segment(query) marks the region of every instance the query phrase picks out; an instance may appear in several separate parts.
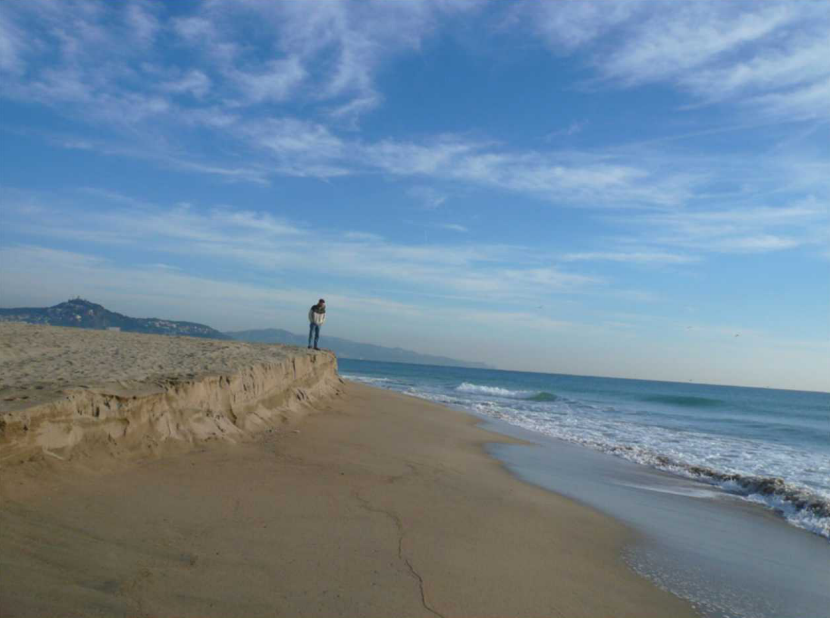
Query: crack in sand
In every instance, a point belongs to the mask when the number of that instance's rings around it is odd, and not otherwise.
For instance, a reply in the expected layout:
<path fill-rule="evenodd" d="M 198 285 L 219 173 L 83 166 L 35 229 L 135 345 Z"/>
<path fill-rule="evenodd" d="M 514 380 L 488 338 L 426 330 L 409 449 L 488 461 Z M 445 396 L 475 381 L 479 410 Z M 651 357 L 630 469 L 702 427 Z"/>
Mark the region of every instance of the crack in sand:
<path fill-rule="evenodd" d="M 425 588 L 425 583 L 423 577 L 417 572 L 408 558 L 404 555 L 403 548 L 403 542 L 405 535 L 405 530 L 402 522 L 398 514 L 393 511 L 380 508 L 375 506 L 368 500 L 361 495 L 357 489 L 352 493 L 364 509 L 370 512 L 378 513 L 384 515 L 393 521 L 398 531 L 398 557 L 406 566 L 411 575 L 418 581 L 421 600 L 423 607 L 431 613 L 440 618 L 446 617 L 428 604 Z M 407 464 L 414 473 L 415 467 Z M 403 474 L 396 478 L 396 480 L 408 475 Z"/>

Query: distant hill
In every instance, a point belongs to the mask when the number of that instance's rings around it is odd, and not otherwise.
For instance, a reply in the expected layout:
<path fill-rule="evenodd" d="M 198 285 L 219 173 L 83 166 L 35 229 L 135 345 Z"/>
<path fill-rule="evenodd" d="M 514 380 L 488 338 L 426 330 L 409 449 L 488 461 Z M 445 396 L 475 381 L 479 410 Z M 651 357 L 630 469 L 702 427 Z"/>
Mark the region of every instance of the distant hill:
<path fill-rule="evenodd" d="M 185 336 L 227 340 L 228 336 L 206 325 L 190 322 L 166 320 L 158 318 L 132 318 L 106 309 L 102 306 L 82 299 L 73 299 L 48 308 L 24 308 L 0 309 L 0 321 L 10 321 L 92 329 L 118 328 L 122 331 L 140 333 Z"/>
<path fill-rule="evenodd" d="M 322 339 L 326 349 L 332 350 L 339 358 L 392 362 L 475 368 L 490 368 L 487 364 L 469 362 L 445 357 L 422 354 L 400 348 L 392 348 L 357 342 L 335 337 L 326 336 Z M 307 346 L 307 336 L 295 334 L 281 329 L 262 329 L 224 333 L 234 339 L 257 343 L 274 343 L 303 346 Z"/>

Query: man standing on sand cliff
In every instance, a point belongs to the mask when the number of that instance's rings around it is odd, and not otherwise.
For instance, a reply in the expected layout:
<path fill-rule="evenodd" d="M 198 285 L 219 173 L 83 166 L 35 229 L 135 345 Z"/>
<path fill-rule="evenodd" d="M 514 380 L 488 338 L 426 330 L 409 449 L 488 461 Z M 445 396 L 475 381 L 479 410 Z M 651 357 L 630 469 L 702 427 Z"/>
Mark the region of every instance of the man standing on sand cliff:
<path fill-rule="evenodd" d="M 314 305 L 309 309 L 308 318 L 310 323 L 308 345 L 309 350 L 312 346 L 312 336 L 313 338 L 314 349 L 318 350 L 318 343 L 320 331 L 320 327 L 324 324 L 326 317 L 326 309 L 325 300 L 321 298 L 316 305 Z"/>

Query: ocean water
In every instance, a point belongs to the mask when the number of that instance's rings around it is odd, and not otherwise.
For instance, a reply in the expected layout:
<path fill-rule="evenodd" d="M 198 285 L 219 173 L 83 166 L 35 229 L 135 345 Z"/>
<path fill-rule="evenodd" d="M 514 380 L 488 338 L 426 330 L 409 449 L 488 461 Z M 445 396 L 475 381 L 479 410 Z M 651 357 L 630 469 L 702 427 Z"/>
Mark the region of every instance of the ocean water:
<path fill-rule="evenodd" d="M 758 503 L 780 515 L 785 522 L 830 540 L 830 393 L 804 392 L 707 385 L 387 363 L 343 359 L 338 362 L 343 378 L 416 396 L 469 411 L 539 434 L 585 447 L 713 486 L 714 490 L 747 502 Z"/>

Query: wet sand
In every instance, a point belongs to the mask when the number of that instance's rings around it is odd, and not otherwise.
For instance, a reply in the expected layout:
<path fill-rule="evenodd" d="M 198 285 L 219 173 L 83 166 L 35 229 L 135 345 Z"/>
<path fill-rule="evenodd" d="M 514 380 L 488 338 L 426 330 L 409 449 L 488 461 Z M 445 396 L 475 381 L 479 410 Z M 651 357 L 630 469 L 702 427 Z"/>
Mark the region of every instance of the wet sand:
<path fill-rule="evenodd" d="M 0 616 L 692 616 L 691 607 L 634 574 L 623 564 L 619 553 L 631 534 L 613 520 L 590 509 L 515 479 L 483 450 L 484 443 L 511 440 L 476 427 L 474 418 L 427 402 L 350 383 L 338 397 L 316 403 L 316 409 L 290 430 L 265 432 L 233 444 L 218 439 L 197 444 L 194 451 L 121 462 L 109 452 L 87 452 L 69 462 L 48 458 L 4 470 L 0 492 Z"/>

